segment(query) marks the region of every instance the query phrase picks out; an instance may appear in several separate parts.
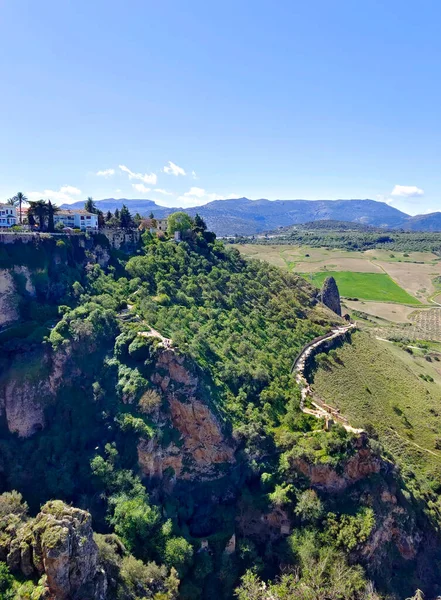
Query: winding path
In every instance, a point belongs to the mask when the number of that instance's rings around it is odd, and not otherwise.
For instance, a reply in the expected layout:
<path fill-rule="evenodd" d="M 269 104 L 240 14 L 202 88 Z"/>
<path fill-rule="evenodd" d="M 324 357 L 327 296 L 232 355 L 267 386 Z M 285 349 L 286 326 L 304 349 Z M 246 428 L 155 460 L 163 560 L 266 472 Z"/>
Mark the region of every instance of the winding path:
<path fill-rule="evenodd" d="M 304 346 L 302 350 L 294 362 L 291 371 L 295 376 L 296 381 L 300 387 L 301 393 L 300 408 L 303 413 L 311 415 L 319 419 L 324 418 L 327 424 L 332 421 L 338 422 L 348 431 L 355 433 L 361 433 L 365 430 L 355 428 L 348 424 L 348 420 L 340 414 L 338 410 L 323 402 L 312 390 L 310 384 L 306 378 L 305 374 L 306 360 L 321 346 L 333 339 L 345 336 L 348 331 L 356 328 L 356 324 L 352 324 L 344 327 L 336 327 L 327 334 L 316 338 Z M 309 400 L 314 408 L 312 409 L 305 406 L 306 400 Z"/>

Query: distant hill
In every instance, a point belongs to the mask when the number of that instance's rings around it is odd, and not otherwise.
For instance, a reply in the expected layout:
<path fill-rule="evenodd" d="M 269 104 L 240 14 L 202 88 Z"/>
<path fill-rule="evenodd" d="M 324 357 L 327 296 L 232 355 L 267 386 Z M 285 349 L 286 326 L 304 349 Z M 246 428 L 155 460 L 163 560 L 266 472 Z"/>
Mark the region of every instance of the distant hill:
<path fill-rule="evenodd" d="M 149 212 L 154 212 L 155 216 L 159 218 L 180 209 L 171 209 L 157 205 L 153 200 L 139 199 L 127 199 L 123 198 L 119 199 L 110 198 L 108 199 L 100 200 L 96 201 L 97 207 L 104 212 L 110 211 L 113 212 L 117 209 L 121 209 L 124 203 L 127 206 L 132 214 L 140 213 L 143 216 L 148 216 Z M 71 204 L 65 204 L 61 205 L 61 208 L 74 209 L 84 208 L 84 201 L 78 201 Z"/>
<path fill-rule="evenodd" d="M 420 231 L 441 231 L 441 213 L 435 213 L 413 217 L 385 203 L 368 199 L 334 200 L 276 200 L 272 201 L 264 199 L 252 200 L 245 198 L 212 201 L 202 206 L 185 209 L 176 207 L 171 208 L 158 205 L 153 200 L 137 199 L 117 199 L 111 198 L 97 201 L 97 206 L 105 212 L 119 208 L 125 203 L 133 214 L 137 212 L 146 217 L 152 211 L 156 217 L 163 217 L 179 210 L 184 210 L 193 216 L 198 213 L 203 217 L 209 228 L 221 236 L 236 235 L 251 235 L 293 225 L 310 222 L 331 220 L 351 222 L 366 226 L 394 229 L 399 228 Z M 80 208 L 84 206 L 84 201 L 62 206 L 64 208 Z"/>
<path fill-rule="evenodd" d="M 428 231 L 437 232 L 441 231 L 441 212 L 437 212 L 433 213 L 414 216 L 409 218 L 406 223 L 406 228 L 415 231 Z"/>

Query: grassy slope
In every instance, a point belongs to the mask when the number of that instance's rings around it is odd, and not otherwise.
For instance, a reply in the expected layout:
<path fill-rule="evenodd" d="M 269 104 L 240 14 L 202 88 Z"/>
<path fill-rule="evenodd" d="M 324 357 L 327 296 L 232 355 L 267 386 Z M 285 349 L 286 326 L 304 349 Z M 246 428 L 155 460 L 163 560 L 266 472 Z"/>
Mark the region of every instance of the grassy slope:
<path fill-rule="evenodd" d="M 371 423 L 379 434 L 380 440 L 401 464 L 410 466 L 421 473 L 433 474 L 441 468 L 441 452 L 435 448 L 435 441 L 441 434 L 441 390 L 438 385 L 421 380 L 419 374 L 430 374 L 435 377 L 434 365 L 420 358 L 416 358 L 397 348 L 392 349 L 382 342 L 376 340 L 364 332 L 356 332 L 352 338 L 352 344 L 347 344 L 338 350 L 338 362 L 331 362 L 329 368 L 320 368 L 315 375 L 314 387 L 323 400 L 341 409 L 354 426 L 366 427 Z"/>
<path fill-rule="evenodd" d="M 334 271 L 332 272 L 321 272 L 308 274 L 307 278 L 313 282 L 317 287 L 321 287 L 325 278 L 331 274 L 335 278 L 341 294 L 347 297 L 355 296 L 366 300 L 377 301 L 394 302 L 419 305 L 419 301 L 397 285 L 388 275 L 381 273 L 363 273 L 347 271 Z"/>

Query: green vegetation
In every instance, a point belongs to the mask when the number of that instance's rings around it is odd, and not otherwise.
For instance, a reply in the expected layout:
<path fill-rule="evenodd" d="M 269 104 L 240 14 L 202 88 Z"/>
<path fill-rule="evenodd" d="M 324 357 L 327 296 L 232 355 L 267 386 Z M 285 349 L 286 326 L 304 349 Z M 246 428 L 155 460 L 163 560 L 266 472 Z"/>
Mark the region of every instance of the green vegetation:
<path fill-rule="evenodd" d="M 91 511 L 102 566 L 112 584 L 110 600 L 175 600 L 290 598 L 357 600 L 377 597 L 365 594 L 369 579 L 374 578 L 380 593 L 406 597 L 420 585 L 431 591 L 439 578 L 437 567 L 421 582 L 416 564 L 410 567 L 394 545 L 394 560 L 374 568 L 363 560 L 368 543 L 390 516 L 380 494 L 393 488 L 406 515 L 396 526 L 401 535 L 418 537 L 415 528 L 428 526 L 422 509 L 401 492 L 401 480 L 388 468 L 369 472 L 359 480 L 351 475 L 360 450 L 366 463 L 382 464 L 380 443 L 357 437 L 338 425 L 325 432 L 322 421 L 300 411 L 300 392 L 290 371 L 293 361 L 304 344 L 342 321 L 332 319 L 315 298 L 316 290 L 302 277 L 241 256 L 238 251 L 215 240 L 203 220 L 180 217 L 161 240 L 145 231 L 142 250 L 130 258 L 114 254 L 107 268 L 96 264 L 92 247 L 54 246 L 51 239 L 43 240 L 41 257 L 0 248 L 0 257 L 9 267 L 27 260 L 43 266 L 43 274 L 31 273 L 45 294 L 29 299 L 23 281 L 20 288 L 25 308 L 20 314 L 26 327 L 0 340 L 1 389 L 11 397 L 23 398 L 28 408 L 43 407 L 45 423 L 21 437 L 8 431 L 4 421 L 0 446 L 3 490 L 19 490 L 35 514 L 48 499 L 58 498 Z M 25 519 L 16 494 L 0 497 L 0 540 L 3 514 Z M 322 369 L 336 372 L 340 354 L 346 347 L 322 361 Z M 0 570 L 6 591 L 17 585 L 16 574 Z M 425 560 L 438 564 L 437 550 L 429 546 Z M 180 244 L 169 239 L 174 230 L 182 232 Z M 435 386 L 419 377 L 420 365 L 415 386 Z M 58 251 L 65 257 L 59 268 L 53 263 Z M 210 470 L 203 470 L 200 463 L 208 456 Z M 45 305 L 56 308 L 46 320 Z M 404 429 L 408 429 L 401 415 L 394 413 Z M 186 409 L 191 415 L 191 423 L 183 422 Z M 42 315 L 39 320 L 31 311 L 37 306 Z M 196 402 L 203 408 L 202 415 L 196 415 Z M 191 431 L 194 419 L 198 425 L 196 434 Z M 419 483 L 410 489 L 420 495 Z"/>
<path fill-rule="evenodd" d="M 437 449 L 441 428 L 439 421 L 439 408 L 441 404 L 441 394 L 439 386 L 434 386 L 431 380 L 436 372 L 431 363 L 418 358 L 399 348 L 374 340 L 369 334 L 360 332 L 352 335 L 352 342 L 337 350 L 334 358 L 322 363 L 314 377 L 314 386 L 321 398 L 340 409 L 353 425 L 376 435 L 392 458 L 400 465 L 408 486 L 414 488 L 415 495 L 430 498 L 432 516 L 438 520 L 441 508 L 439 498 L 431 493 L 439 491 L 439 475 L 441 471 L 441 454 Z M 425 367 L 426 373 L 420 372 Z"/>
<path fill-rule="evenodd" d="M 349 298 L 354 297 L 361 298 L 365 300 L 391 302 L 420 305 L 421 303 L 401 288 L 385 273 L 362 273 L 346 271 L 332 271 L 332 275 L 336 280 L 341 295 Z M 304 276 L 309 280 L 317 287 L 321 287 L 326 278 L 329 277 L 329 272 L 323 272 L 311 273 Z"/>
<path fill-rule="evenodd" d="M 350 223 L 340 223 L 333 221 L 325 221 L 302 224 L 290 227 L 275 234 L 268 241 L 246 237 L 234 239 L 235 243 L 251 243 L 263 244 L 267 243 L 278 244 L 304 245 L 317 248 L 321 247 L 345 249 L 352 251 L 360 251 L 378 248 L 401 252 L 430 252 L 439 253 L 441 242 L 441 233 L 391 231 L 362 226 Z"/>

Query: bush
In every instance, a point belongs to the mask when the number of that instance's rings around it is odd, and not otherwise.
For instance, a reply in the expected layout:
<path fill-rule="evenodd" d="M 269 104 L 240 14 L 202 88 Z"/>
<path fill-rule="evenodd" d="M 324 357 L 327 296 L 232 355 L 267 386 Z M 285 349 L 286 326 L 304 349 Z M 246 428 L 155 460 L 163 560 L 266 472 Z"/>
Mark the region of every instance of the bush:
<path fill-rule="evenodd" d="M 309 522 L 314 522 L 320 519 L 323 514 L 323 505 L 315 490 L 309 489 L 303 492 L 299 495 L 295 511 L 296 515 L 300 517 L 302 521 Z"/>
<path fill-rule="evenodd" d="M 160 407 L 162 402 L 162 398 L 160 394 L 154 389 L 149 389 L 144 393 L 139 401 L 138 406 L 140 412 L 146 415 L 152 414 L 155 411 Z"/>
<path fill-rule="evenodd" d="M 6 492 L 0 495 L 0 519 L 12 514 L 16 515 L 24 519 L 27 514 L 28 510 L 28 506 L 26 502 L 24 502 L 21 493 L 15 491 L 10 492 Z"/>
<path fill-rule="evenodd" d="M 174 567 L 178 573 L 181 578 L 188 570 L 192 564 L 193 556 L 193 548 L 189 542 L 182 537 L 172 537 L 166 541 L 164 556 L 164 563 L 170 567 Z"/>

